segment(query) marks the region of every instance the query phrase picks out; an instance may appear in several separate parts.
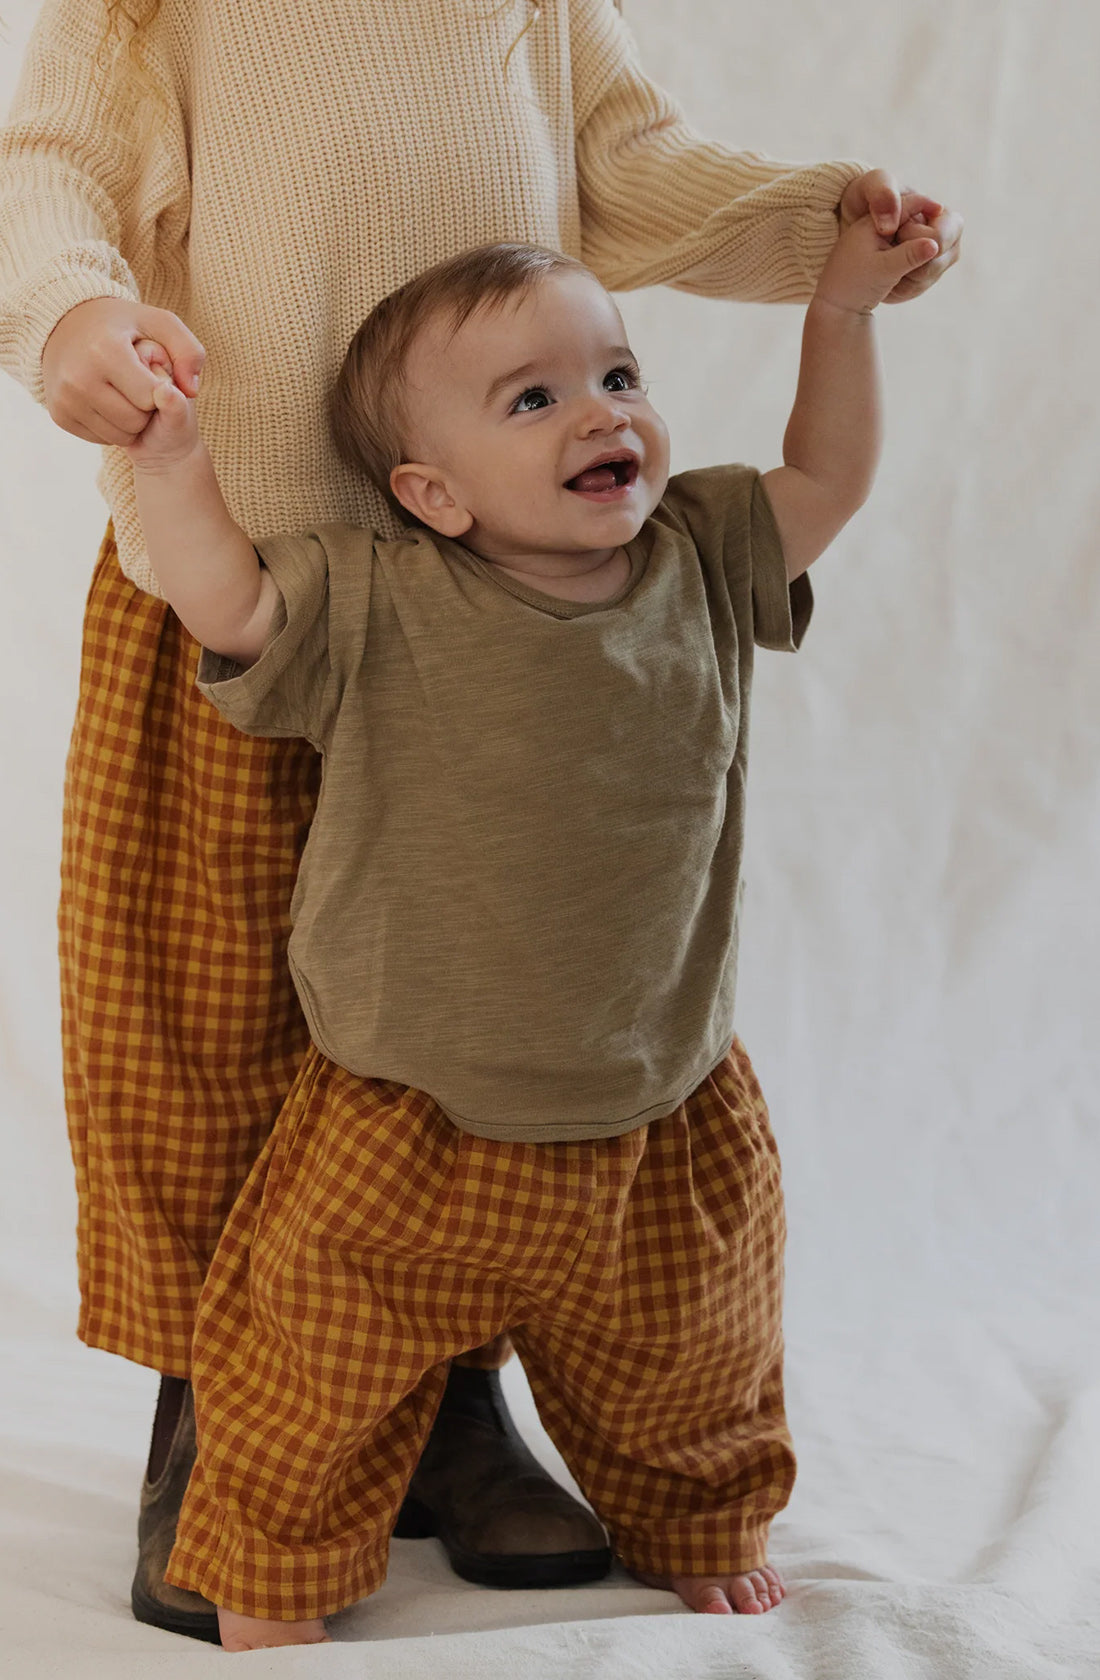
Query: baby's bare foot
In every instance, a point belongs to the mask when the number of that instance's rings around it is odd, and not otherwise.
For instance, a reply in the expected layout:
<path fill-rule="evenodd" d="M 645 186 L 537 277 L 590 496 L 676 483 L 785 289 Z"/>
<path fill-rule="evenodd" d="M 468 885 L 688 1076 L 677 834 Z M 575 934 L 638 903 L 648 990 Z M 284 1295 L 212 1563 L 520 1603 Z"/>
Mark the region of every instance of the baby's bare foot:
<path fill-rule="evenodd" d="M 636 1577 L 645 1584 L 676 1592 L 688 1607 L 698 1612 L 716 1614 L 761 1614 L 777 1606 L 785 1595 L 785 1587 L 779 1572 L 769 1563 L 758 1569 L 727 1577 L 697 1577 L 689 1576 L 659 1577 L 641 1574 Z"/>
<path fill-rule="evenodd" d="M 218 1607 L 219 1628 L 223 1649 L 236 1652 L 290 1645 L 332 1642 L 325 1630 L 323 1620 L 284 1621 L 255 1618 Z"/>

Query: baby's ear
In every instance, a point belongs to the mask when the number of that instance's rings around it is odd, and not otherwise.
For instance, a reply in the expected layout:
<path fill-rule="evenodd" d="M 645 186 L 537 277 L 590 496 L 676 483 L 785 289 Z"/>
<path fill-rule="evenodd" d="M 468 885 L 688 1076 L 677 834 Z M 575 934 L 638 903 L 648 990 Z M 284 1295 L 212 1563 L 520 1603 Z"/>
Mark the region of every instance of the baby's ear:
<path fill-rule="evenodd" d="M 423 463 L 403 463 L 392 470 L 390 477 L 391 491 L 398 501 L 423 524 L 447 537 L 458 538 L 468 531 L 473 522 L 473 515 L 455 500 L 441 471 Z"/>

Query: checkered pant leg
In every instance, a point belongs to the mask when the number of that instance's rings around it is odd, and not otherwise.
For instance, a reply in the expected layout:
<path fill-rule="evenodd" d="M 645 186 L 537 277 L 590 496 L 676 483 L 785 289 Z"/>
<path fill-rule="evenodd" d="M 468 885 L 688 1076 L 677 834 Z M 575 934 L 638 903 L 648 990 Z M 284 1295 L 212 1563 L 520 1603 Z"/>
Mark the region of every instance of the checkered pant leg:
<path fill-rule="evenodd" d="M 766 1562 L 770 1521 L 787 1503 L 794 1483 L 795 1463 L 783 1405 L 781 1320 L 784 1224 L 778 1159 L 763 1098 L 744 1049 L 735 1043 L 729 1056 L 673 1115 L 650 1125 L 648 1146 L 634 1181 L 614 1264 L 577 1269 L 548 1314 L 511 1329 L 545 1428 L 611 1534 L 616 1552 L 632 1570 L 663 1575 L 740 1573 Z"/>
<path fill-rule="evenodd" d="M 386 1082 L 358 1080 L 311 1049 L 276 1129 L 234 1209 L 207 1279 L 196 1328 L 194 1374 L 199 1456 L 182 1512 L 167 1578 L 243 1614 L 290 1620 L 328 1614 L 376 1590 L 385 1577 L 390 1532 L 445 1387 L 447 1357 L 489 1340 L 507 1319 L 504 1284 L 476 1293 L 457 1267 L 433 1257 L 427 1230 L 438 1214 L 446 1222 L 452 1128 L 425 1094 Z M 473 1233 L 461 1210 L 457 1238 L 435 1248 L 458 1259 Z"/>
<path fill-rule="evenodd" d="M 383 1577 L 391 1525 L 442 1390 L 442 1361 L 515 1325 L 546 1424 L 631 1566 L 661 1573 L 732 1573 L 762 1561 L 768 1522 L 789 1496 L 794 1467 L 782 1413 L 779 1324 L 782 1212 L 776 1151 L 748 1061 L 738 1048 L 675 1114 L 618 1138 L 566 1144 L 495 1143 L 458 1132 L 425 1093 L 384 1081 L 358 1079 L 311 1051 L 269 1143 L 233 1213 L 203 1293 L 194 1353 L 200 1458 L 183 1510 L 168 1579 L 244 1614 L 296 1619 L 327 1614 L 374 1590 Z"/>
<path fill-rule="evenodd" d="M 86 1342 L 171 1374 L 188 1375 L 195 1303 L 225 1218 L 273 1123 L 309 1041 L 284 958 L 290 897 L 316 794 L 318 758 L 305 742 L 252 740 L 231 728 L 194 687 L 197 647 L 164 603 L 138 590 L 122 576 L 110 532 L 100 552 L 88 600 L 78 707 L 67 767 L 59 929 L 66 1098 L 79 1201 L 78 1256 L 82 1302 L 78 1333 Z"/>

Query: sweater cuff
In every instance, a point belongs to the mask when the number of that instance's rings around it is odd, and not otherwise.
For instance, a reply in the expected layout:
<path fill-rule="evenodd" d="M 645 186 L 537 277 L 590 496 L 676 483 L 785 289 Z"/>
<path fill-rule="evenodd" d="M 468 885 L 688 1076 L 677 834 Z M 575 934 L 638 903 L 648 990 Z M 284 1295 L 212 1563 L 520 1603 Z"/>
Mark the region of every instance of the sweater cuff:
<path fill-rule="evenodd" d="M 842 196 L 849 184 L 867 172 L 870 166 L 865 163 L 852 160 L 824 162 L 813 167 L 813 184 L 811 201 L 797 225 L 795 232 L 795 247 L 809 290 L 807 296 L 813 293 L 819 274 L 834 246 L 839 232 L 838 208 Z"/>
<path fill-rule="evenodd" d="M 140 302 L 140 293 L 126 265 L 116 258 L 106 273 L 99 253 L 88 251 L 86 266 L 81 264 L 79 255 L 64 272 L 25 292 L 19 303 L 24 325 L 16 347 L 16 363 L 11 370 L 37 403 L 45 403 L 42 369 L 42 355 L 48 338 L 62 317 L 78 304 L 100 297 L 115 297 Z"/>

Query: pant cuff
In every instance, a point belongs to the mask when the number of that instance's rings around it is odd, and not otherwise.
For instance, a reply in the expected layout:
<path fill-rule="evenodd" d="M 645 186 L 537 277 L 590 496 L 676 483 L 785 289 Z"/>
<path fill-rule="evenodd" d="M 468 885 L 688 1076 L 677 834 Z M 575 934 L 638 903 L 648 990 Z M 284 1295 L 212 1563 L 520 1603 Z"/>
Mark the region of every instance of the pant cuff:
<path fill-rule="evenodd" d="M 620 1532 L 613 1536 L 613 1549 L 621 1562 L 631 1573 L 655 1575 L 664 1578 L 675 1576 L 731 1576 L 759 1568 L 768 1562 L 768 1525 L 722 1537 L 713 1533 L 693 1537 L 689 1534 L 633 1537 Z"/>
<path fill-rule="evenodd" d="M 319 1546 L 274 1543 L 255 1531 L 233 1530 L 209 1500 L 202 1498 L 190 1504 L 187 1531 L 179 1534 L 164 1575 L 170 1585 L 197 1592 L 216 1606 L 249 1616 L 289 1621 L 319 1618 L 339 1611 L 377 1591 L 386 1578 L 389 1547 L 388 1530 L 381 1542 L 364 1544 L 358 1539 Z"/>

